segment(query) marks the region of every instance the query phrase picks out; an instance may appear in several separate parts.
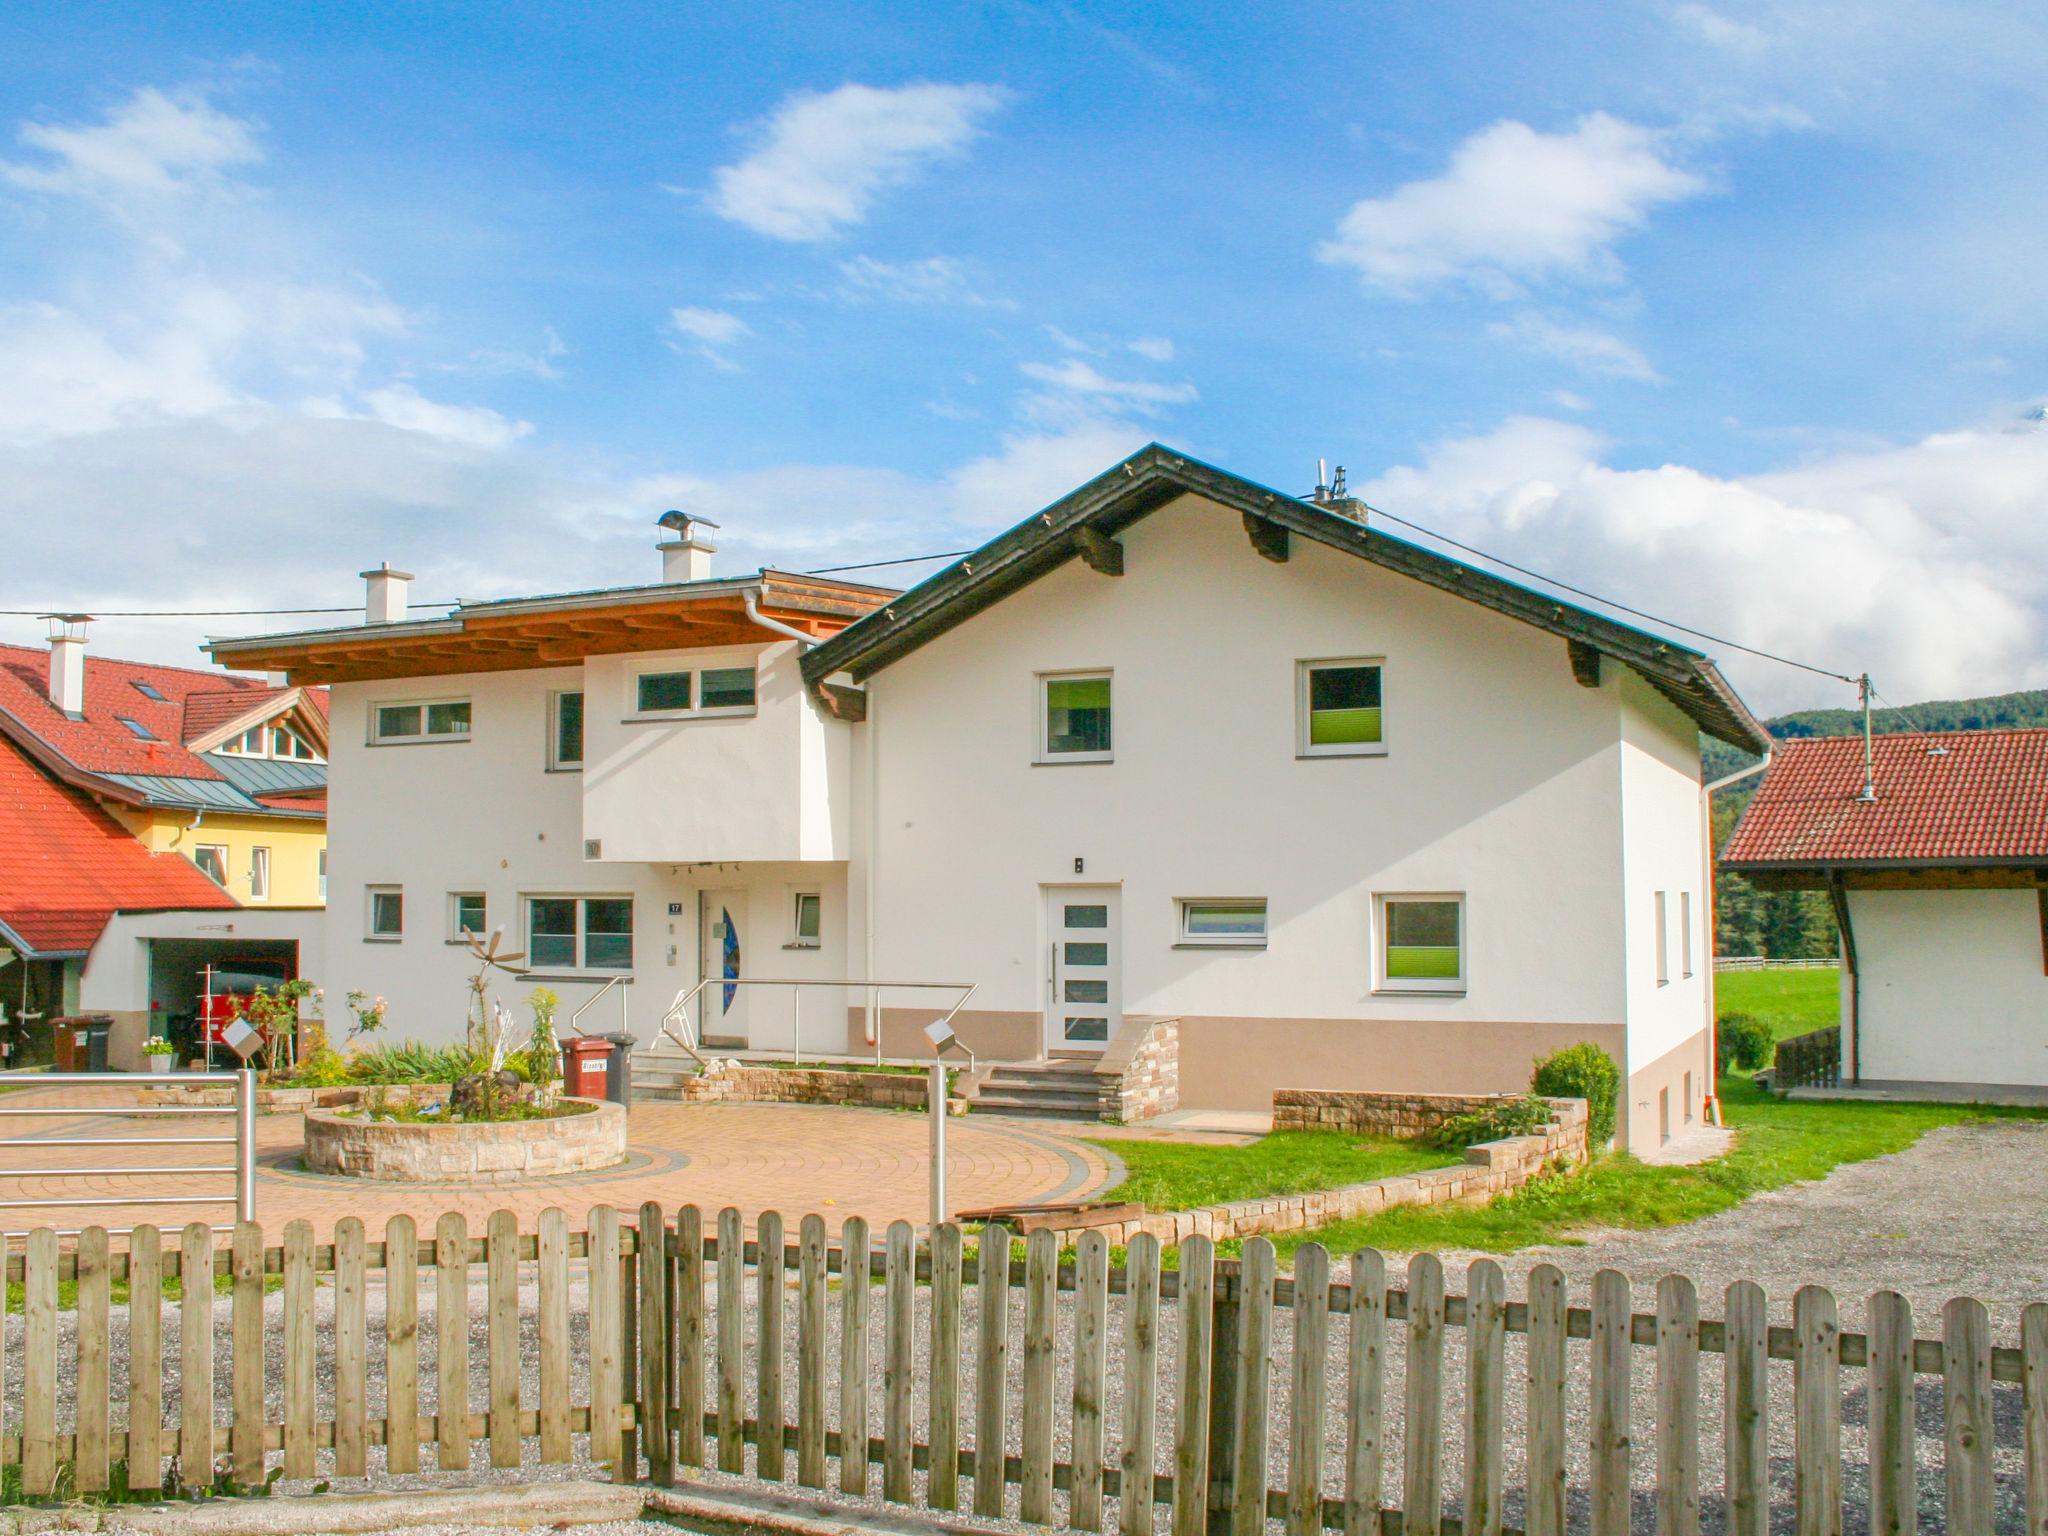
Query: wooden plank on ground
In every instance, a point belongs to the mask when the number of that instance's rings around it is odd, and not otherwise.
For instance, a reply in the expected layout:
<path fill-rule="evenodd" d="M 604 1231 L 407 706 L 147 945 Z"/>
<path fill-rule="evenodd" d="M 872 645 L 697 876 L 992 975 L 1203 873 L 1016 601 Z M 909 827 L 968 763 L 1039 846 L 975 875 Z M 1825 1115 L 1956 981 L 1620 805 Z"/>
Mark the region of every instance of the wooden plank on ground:
<path fill-rule="evenodd" d="M 486 1267 L 488 1392 L 488 1440 L 490 1463 L 496 1469 L 520 1465 L 520 1315 L 518 1295 L 518 1222 L 509 1209 L 493 1212 L 487 1223 Z"/>
<path fill-rule="evenodd" d="M 367 1409 L 366 1243 L 363 1221 L 352 1216 L 340 1219 L 335 1226 L 335 1472 L 340 1477 L 360 1477 L 366 1471 Z"/>
<path fill-rule="evenodd" d="M 437 1464 L 441 1470 L 467 1469 L 471 1458 L 469 1422 L 470 1388 L 469 1245 L 465 1218 L 457 1211 L 442 1214 L 436 1226 L 436 1276 Z"/>
<path fill-rule="evenodd" d="M 1408 1316 L 1404 1409 L 1402 1536 L 1438 1536 L 1442 1528 L 1442 1360 L 1444 1348 L 1444 1285 L 1441 1263 L 1433 1253 L 1417 1253 L 1410 1258 L 1406 1301 Z"/>
<path fill-rule="evenodd" d="M 1181 1242 L 1178 1284 L 1178 1312 L 1180 1347 L 1174 1451 L 1173 1536 L 1204 1536 L 1208 1520 L 1209 1425 L 1211 1421 L 1210 1386 L 1212 1367 L 1214 1292 L 1214 1247 L 1211 1238 L 1197 1234 Z"/>
<path fill-rule="evenodd" d="M 1010 1232 L 1001 1223 L 985 1225 L 978 1239 L 977 1272 L 978 1337 L 977 1342 L 974 1497 L 974 1514 L 1001 1518 L 1006 1504 L 1002 1465 L 1006 1447 Z"/>
<path fill-rule="evenodd" d="M 756 1445 L 756 1476 L 779 1484 L 785 1478 L 785 1307 L 786 1287 L 784 1222 L 780 1212 L 766 1210 L 757 1219 L 757 1327 L 756 1416 L 760 1429 Z"/>
<path fill-rule="evenodd" d="M 638 1403 L 639 1409 L 638 1435 L 641 1451 L 648 1463 L 649 1477 L 658 1486 L 670 1486 L 674 1479 L 674 1453 L 670 1430 L 670 1392 L 668 1374 L 672 1355 L 669 1343 L 669 1234 L 662 1205 L 656 1200 L 641 1206 L 637 1254 Z"/>
<path fill-rule="evenodd" d="M 943 1222 L 931 1235 L 931 1324 L 929 1337 L 928 1438 L 930 1464 L 927 1479 L 927 1504 L 934 1509 L 957 1510 L 959 1501 L 960 1379 L 962 1312 L 962 1233 L 957 1223 Z"/>
<path fill-rule="evenodd" d="M 1467 1377 L 1462 1519 L 1465 1536 L 1500 1536 L 1503 1469 L 1506 1286 L 1504 1274 L 1497 1262 L 1483 1258 L 1472 1262 L 1468 1269 L 1466 1309 Z"/>
<path fill-rule="evenodd" d="M 179 1456 L 181 1484 L 187 1492 L 205 1492 L 211 1489 L 214 1473 L 214 1282 L 213 1235 L 205 1223 L 193 1222 L 182 1229 L 180 1251 L 180 1413 Z"/>
<path fill-rule="evenodd" d="M 872 1254 L 869 1224 L 863 1217 L 851 1216 L 842 1225 L 841 1347 L 840 1378 L 841 1491 L 852 1494 L 866 1493 L 869 1450 L 868 1404 L 870 1359 L 869 1334 Z"/>
<path fill-rule="evenodd" d="M 1842 1529 L 1840 1342 L 1835 1299 L 1826 1288 L 1809 1284 L 1795 1292 L 1793 1311 L 1794 1353 L 1794 1476 L 1795 1494 L 1794 1527 L 1797 1536 L 1840 1536 Z"/>
<path fill-rule="evenodd" d="M 1290 1440 L 1286 1526 L 1289 1536 L 1318 1536 L 1322 1527 L 1322 1471 L 1325 1454 L 1326 1398 L 1329 1298 L 1329 1262 L 1326 1248 L 1310 1241 L 1295 1253 L 1293 1312 L 1294 1330 L 1290 1384 Z"/>
<path fill-rule="evenodd" d="M 58 1464 L 55 1439 L 58 1405 L 57 1237 L 53 1228 L 34 1228 L 27 1236 L 24 1282 L 24 1318 L 22 1426 L 22 1478 L 24 1498 L 34 1501 L 48 1498 L 55 1490 Z"/>
<path fill-rule="evenodd" d="M 294 1219 L 286 1224 L 282 1242 L 283 1286 L 283 1460 L 285 1477 L 299 1482 L 317 1475 L 317 1326 L 313 1228 L 308 1220 Z"/>
<path fill-rule="evenodd" d="M 1944 1307 L 1942 1348 L 1945 1440 L 1946 1530 L 1957 1533 L 1989 1533 L 1994 1529 L 1993 1422 L 1990 1321 L 1983 1302 L 1969 1298 L 1954 1298 Z"/>
<path fill-rule="evenodd" d="M 1699 1324 L 1696 1288 L 1685 1276 L 1667 1275 L 1657 1285 L 1656 1401 L 1656 1507 L 1658 1536 L 1698 1536 L 1700 1525 L 1699 1492 Z"/>
<path fill-rule="evenodd" d="M 1159 1241 L 1152 1233 L 1135 1233 L 1127 1247 L 1123 1345 L 1125 1384 L 1119 1471 L 1119 1528 L 1124 1536 L 1152 1536 L 1156 1523 L 1155 1494 L 1158 1352 L 1161 1253 Z M 1098 1261 L 1106 1276 L 1108 1255 L 1105 1241 Z"/>
<path fill-rule="evenodd" d="M 570 1425 L 571 1359 L 569 1284 L 569 1234 L 566 1213 L 558 1207 L 548 1207 L 539 1214 L 537 1241 L 538 1273 L 538 1312 L 537 1319 L 540 1461 L 549 1464 L 564 1464 L 573 1458 L 573 1444 Z"/>
<path fill-rule="evenodd" d="M 801 1219 L 799 1237 L 797 1425 L 798 1429 L 798 1484 L 809 1488 L 824 1488 L 827 1480 L 826 1381 L 825 1341 L 827 1328 L 828 1269 L 828 1236 L 823 1218 L 814 1212 Z"/>
<path fill-rule="evenodd" d="M 1051 1521 L 1052 1508 L 1058 1239 L 1050 1229 L 1041 1229 L 1028 1235 L 1026 1246 L 1025 1316 L 1023 1344 L 1020 1518 L 1027 1523 L 1046 1524 Z"/>
<path fill-rule="evenodd" d="M 1629 1536 L 1631 1519 L 1630 1448 L 1632 1349 L 1632 1296 L 1629 1278 L 1618 1270 L 1602 1269 L 1593 1277 L 1592 1294 L 1589 1431 L 1591 1520 L 1592 1536 Z"/>
<path fill-rule="evenodd" d="M 672 1309 L 677 1332 L 676 1347 L 671 1353 L 675 1363 L 676 1381 L 673 1397 L 678 1406 L 675 1426 L 678 1463 L 697 1468 L 705 1465 L 704 1434 L 706 1377 L 706 1276 L 702 1210 L 689 1204 L 678 1211 L 675 1224 L 674 1301 Z"/>
<path fill-rule="evenodd" d="M 1349 1258 L 1349 1320 L 1346 1344 L 1346 1472 L 1343 1505 L 1344 1536 L 1378 1536 L 1384 1469 L 1384 1386 L 1386 1339 L 1386 1278 L 1384 1257 L 1375 1249 L 1358 1249 Z"/>
<path fill-rule="evenodd" d="M 398 1214 L 388 1219 L 385 1234 L 385 1459 L 386 1471 L 397 1474 L 417 1472 L 419 1463 L 418 1407 L 419 1379 L 418 1328 L 418 1243 L 416 1222 L 410 1215 Z"/>
<path fill-rule="evenodd" d="M 109 1487 L 110 1397 L 110 1248 L 106 1228 L 92 1225 L 79 1234 L 76 1251 L 75 1361 L 74 1392 L 75 1435 L 73 1488 L 80 1494 L 103 1492 Z"/>
<path fill-rule="evenodd" d="M 913 1497 L 914 1391 L 915 1234 L 909 1222 L 900 1220 L 890 1224 L 885 1237 L 885 1302 L 883 1356 L 883 1498 L 897 1503 L 909 1503 Z"/>
<path fill-rule="evenodd" d="M 740 1211 L 729 1206 L 720 1211 L 717 1226 L 716 1285 L 716 1383 L 717 1459 L 719 1471 L 736 1474 L 745 1472 L 744 1420 L 745 1364 L 744 1340 L 745 1310 L 744 1236 Z"/>
<path fill-rule="evenodd" d="M 1914 1326 L 1910 1302 L 1896 1291 L 1881 1290 L 1870 1297 L 1866 1370 L 1868 1407 L 1869 1510 L 1871 1536 L 1910 1536 L 1917 1528 L 1917 1468 L 1915 1456 L 1915 1401 Z"/>
<path fill-rule="evenodd" d="M 1263 1536 L 1266 1526 L 1270 1381 L 1272 1346 L 1272 1315 L 1276 1261 L 1273 1245 L 1265 1237 L 1253 1237 L 1245 1243 L 1240 1268 L 1239 1329 L 1231 1517 L 1232 1536 Z"/>
<path fill-rule="evenodd" d="M 1726 1520 L 1729 1536 L 1769 1536 L 1770 1518 L 1768 1423 L 1768 1334 L 1765 1292 L 1751 1281 L 1736 1281 L 1727 1287 L 1724 1304 L 1724 1451 Z"/>
<path fill-rule="evenodd" d="M 141 1224 L 131 1231 L 129 1242 L 129 1386 L 127 1408 L 127 1456 L 129 1488 L 138 1492 L 161 1488 L 163 1467 L 162 1382 L 163 1249 L 161 1232 L 154 1224 Z M 0 1331 L 5 1327 L 5 1304 L 0 1302 Z M 5 1379 L 4 1353 L 0 1353 L 0 1381 Z M 0 1261 L 4 1261 L 5 1242 L 0 1240 Z"/>
<path fill-rule="evenodd" d="M 591 1209 L 587 1218 L 586 1278 L 590 1364 L 590 1416 L 589 1455 L 592 1462 L 613 1466 L 615 1479 L 625 1481 L 628 1474 L 617 1466 L 624 1393 L 621 1354 L 620 1304 L 620 1215 L 614 1207 L 602 1204 Z"/>
<path fill-rule="evenodd" d="M 1533 1267 L 1526 1281 L 1527 1306 L 1525 1459 L 1527 1488 L 1525 1526 L 1528 1536 L 1564 1536 L 1566 1515 L 1566 1404 L 1568 1307 L 1565 1275 L 1556 1265 L 1542 1264 Z"/>
<path fill-rule="evenodd" d="M 264 1248 L 261 1227 L 253 1222 L 237 1222 L 231 1238 L 232 1285 L 231 1324 L 232 1361 L 230 1446 L 233 1482 L 242 1488 L 253 1490 L 263 1486 L 265 1470 Z"/>

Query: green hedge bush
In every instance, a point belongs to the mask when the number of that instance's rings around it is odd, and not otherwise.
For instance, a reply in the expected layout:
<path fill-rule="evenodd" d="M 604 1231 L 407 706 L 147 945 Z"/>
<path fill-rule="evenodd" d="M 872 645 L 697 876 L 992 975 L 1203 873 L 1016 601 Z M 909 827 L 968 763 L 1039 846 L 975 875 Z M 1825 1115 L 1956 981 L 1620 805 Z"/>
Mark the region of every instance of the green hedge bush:
<path fill-rule="evenodd" d="M 1717 1020 L 1717 1071 L 1726 1074 L 1732 1067 L 1753 1073 L 1770 1064 L 1775 1052 L 1775 1034 L 1767 1022 L 1752 1014 L 1733 1010 Z"/>
<path fill-rule="evenodd" d="M 1543 1097 L 1581 1098 L 1589 1105 L 1589 1144 L 1595 1154 L 1611 1140 L 1615 1132 L 1621 1080 L 1620 1069 L 1608 1054 L 1593 1042 L 1581 1042 L 1552 1053 L 1538 1062 L 1531 1080 L 1531 1092 Z"/>

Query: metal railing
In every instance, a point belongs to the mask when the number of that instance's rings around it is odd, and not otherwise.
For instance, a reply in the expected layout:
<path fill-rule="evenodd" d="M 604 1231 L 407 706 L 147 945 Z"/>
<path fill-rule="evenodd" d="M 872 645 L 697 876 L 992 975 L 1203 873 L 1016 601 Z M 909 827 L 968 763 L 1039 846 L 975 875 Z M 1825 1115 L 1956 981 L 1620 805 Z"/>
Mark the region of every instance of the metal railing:
<path fill-rule="evenodd" d="M 53 1119 L 76 1118 L 143 1119 L 233 1115 L 232 1135 L 138 1137 L 30 1135 L 0 1138 L 0 1149 L 33 1149 L 155 1146 L 172 1147 L 228 1146 L 234 1149 L 232 1163 L 166 1166 L 152 1163 L 121 1166 L 0 1167 L 0 1211 L 113 1206 L 200 1206 L 233 1204 L 238 1223 L 255 1220 L 255 1138 L 256 1072 L 245 1068 L 233 1073 L 235 1098 L 231 1108 L 171 1104 L 130 1106 L 52 1105 L 21 1106 L 0 1101 L 0 1117 Z M 158 1179 L 213 1175 L 232 1176 L 232 1193 L 220 1195 L 182 1194 L 65 1195 L 60 1197 L 8 1198 L 8 1181 L 69 1177 Z M 113 1072 L 48 1072 L 21 1079 L 23 1086 L 43 1087 L 186 1086 L 220 1081 L 209 1074 Z M 6 1234 L 22 1235 L 24 1228 Z"/>
<path fill-rule="evenodd" d="M 787 987 L 792 989 L 792 1062 L 802 1063 L 801 989 L 807 987 L 854 987 L 866 991 L 869 1015 L 877 1017 L 874 1043 L 876 1064 L 882 1063 L 881 1028 L 877 1010 L 882 992 L 890 990 L 935 990 L 959 993 L 936 1022 L 947 1028 L 977 989 L 978 984 L 924 981 L 873 981 L 863 978 L 707 977 L 679 993 L 662 1020 L 660 1032 L 702 1064 L 703 1033 L 690 1013 L 707 986 L 748 986 Z M 975 1064 L 973 1052 L 962 1043 L 971 1071 Z"/>
<path fill-rule="evenodd" d="M 580 1024 L 580 1018 L 609 993 L 616 989 L 619 1001 L 619 1033 L 629 1033 L 625 987 L 631 978 L 622 975 L 610 978 L 598 990 L 572 1011 L 568 1021 L 571 1029 L 578 1037 L 587 1037 L 588 1032 Z"/>

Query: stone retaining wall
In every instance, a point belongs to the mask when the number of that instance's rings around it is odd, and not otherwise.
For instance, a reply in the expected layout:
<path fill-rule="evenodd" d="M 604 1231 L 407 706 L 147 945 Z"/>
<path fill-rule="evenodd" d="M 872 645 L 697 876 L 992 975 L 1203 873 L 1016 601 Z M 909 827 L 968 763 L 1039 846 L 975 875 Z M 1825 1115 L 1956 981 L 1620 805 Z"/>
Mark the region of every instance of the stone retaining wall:
<path fill-rule="evenodd" d="M 1334 1129 L 1407 1139 L 1426 1135 L 1454 1116 L 1485 1112 L 1525 1097 L 1519 1094 L 1465 1095 L 1284 1089 L 1273 1094 L 1273 1130 Z"/>
<path fill-rule="evenodd" d="M 1470 1146 L 1459 1164 L 1327 1190 L 1223 1204 L 1177 1212 L 1153 1212 L 1098 1228 L 1115 1245 L 1141 1232 L 1149 1232 L 1169 1246 L 1195 1235 L 1221 1239 L 1307 1229 L 1392 1208 L 1486 1198 L 1518 1188 L 1554 1164 L 1582 1165 L 1588 1157 L 1588 1112 L 1583 1099 L 1548 1099 L 1558 1117 L 1541 1132 Z M 1429 1129 L 1452 1115 L 1470 1111 L 1462 1106 L 1489 1107 L 1499 1099 L 1299 1092 L 1297 1107 L 1307 1109 L 1311 1099 L 1401 1101 L 1384 1105 L 1322 1105 L 1372 1117 L 1378 1135 L 1379 1113 L 1420 1117 L 1428 1110 L 1411 1107 L 1414 1100 L 1431 1100 L 1439 1110 Z M 1334 1120 L 1308 1120 L 1288 1128 L 1363 1128 Z M 1079 1237 L 1079 1228 L 1059 1232 L 1063 1242 Z M 1276 1093 L 1276 1130 L 1280 1126 Z"/>
<path fill-rule="evenodd" d="M 313 1088 L 258 1087 L 257 1114 L 302 1113 L 309 1110 L 352 1107 L 361 1104 L 371 1092 L 381 1091 L 390 1105 L 445 1103 L 453 1090 L 448 1083 L 382 1085 L 381 1089 L 356 1084 Z M 214 1080 L 198 1084 L 168 1083 L 137 1088 L 138 1102 L 146 1105 L 218 1108 L 233 1108 L 236 1094 L 231 1082 L 224 1085 Z"/>
<path fill-rule="evenodd" d="M 1105 1121 L 1128 1124 L 1156 1116 L 1179 1107 L 1179 1021 L 1174 1017 L 1145 1020 L 1130 1019 L 1096 1065 L 1100 1117 Z"/>
<path fill-rule="evenodd" d="M 620 1163 L 626 1156 L 626 1114 L 621 1106 L 588 1100 L 562 1100 L 564 1104 L 588 1105 L 588 1112 L 557 1117 L 478 1124 L 445 1124 L 375 1121 L 314 1108 L 305 1113 L 305 1162 L 310 1172 L 373 1180 L 400 1182 L 455 1181 L 514 1184 L 533 1177 L 600 1170 Z"/>
<path fill-rule="evenodd" d="M 822 1068 L 787 1068 L 755 1065 L 734 1061 L 719 1061 L 713 1069 L 681 1080 L 682 1097 L 688 1102 L 772 1102 L 924 1110 L 928 1101 L 928 1083 L 925 1074 L 860 1072 Z M 949 1099 L 950 1114 L 966 1113 L 966 1101 L 956 1097 Z"/>

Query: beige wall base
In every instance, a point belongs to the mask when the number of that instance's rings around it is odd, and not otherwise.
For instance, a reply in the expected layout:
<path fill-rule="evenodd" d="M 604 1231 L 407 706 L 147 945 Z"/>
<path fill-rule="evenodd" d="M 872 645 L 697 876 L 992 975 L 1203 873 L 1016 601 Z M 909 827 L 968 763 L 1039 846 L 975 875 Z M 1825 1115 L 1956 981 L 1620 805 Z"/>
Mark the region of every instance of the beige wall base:
<path fill-rule="evenodd" d="M 1698 1034 L 1650 1063 L 1638 1065 L 1629 1075 L 1618 1116 L 1617 1141 L 1624 1148 L 1635 1152 L 1654 1151 L 1663 1141 L 1659 1104 L 1660 1094 L 1668 1093 L 1670 1135 L 1675 1137 L 1703 1123 L 1704 1098 L 1713 1088 L 1710 1033 L 1703 1028 Z M 1690 1119 L 1687 1115 L 1686 1074 L 1691 1073 Z"/>
<path fill-rule="evenodd" d="M 1020 1061 L 1041 1058 L 1042 1017 L 1036 1013 L 965 1009 L 952 1021 L 957 1037 L 982 1060 Z M 944 1008 L 883 1007 L 881 1053 L 886 1058 L 926 1059 L 932 1052 L 923 1028 L 944 1015 Z M 865 1012 L 860 1007 L 850 1007 L 847 1016 L 846 1055 L 871 1056 L 876 1047 L 865 1039 Z"/>

